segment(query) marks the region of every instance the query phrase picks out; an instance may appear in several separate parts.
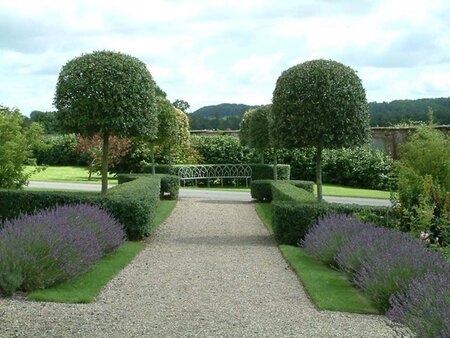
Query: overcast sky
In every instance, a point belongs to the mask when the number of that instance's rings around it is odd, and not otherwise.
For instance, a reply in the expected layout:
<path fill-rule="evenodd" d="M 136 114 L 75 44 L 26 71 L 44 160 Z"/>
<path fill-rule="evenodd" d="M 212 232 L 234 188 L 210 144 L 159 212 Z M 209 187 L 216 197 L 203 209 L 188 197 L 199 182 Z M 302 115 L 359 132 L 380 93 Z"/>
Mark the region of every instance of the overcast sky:
<path fill-rule="evenodd" d="M 260 104 L 270 103 L 276 80 L 283 70 L 301 62 L 319 58 L 336 60 L 354 68 L 362 79 L 369 101 L 385 101 L 431 97 L 450 97 L 450 1 L 446 0 L 389 0 L 385 1 L 377 0 L 226 0 L 112 1 L 44 1 L 0 0 L 0 104 L 17 107 L 26 115 L 35 110 L 51 110 L 56 81 L 61 67 L 69 60 L 82 54 L 96 50 L 114 50 L 133 55 L 144 61 L 159 86 L 167 92 L 169 100 L 184 99 L 190 103 L 192 111 L 205 105 L 228 102 L 233 103 Z"/>

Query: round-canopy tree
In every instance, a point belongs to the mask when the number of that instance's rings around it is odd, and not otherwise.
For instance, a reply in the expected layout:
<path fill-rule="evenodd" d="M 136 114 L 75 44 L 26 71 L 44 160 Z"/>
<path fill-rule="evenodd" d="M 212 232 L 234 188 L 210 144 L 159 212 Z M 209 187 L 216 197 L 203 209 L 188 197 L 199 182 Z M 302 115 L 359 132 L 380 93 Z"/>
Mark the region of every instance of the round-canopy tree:
<path fill-rule="evenodd" d="M 312 60 L 292 67 L 283 72 L 277 81 L 273 96 L 273 106 L 274 142 L 278 147 L 292 148 L 315 147 L 316 151 L 316 179 L 318 200 L 322 201 L 322 182 L 321 163 L 322 149 L 330 148 L 350 147 L 360 145 L 367 142 L 369 133 L 369 112 L 365 92 L 360 79 L 354 70 L 349 67 L 335 61 L 321 60 Z"/>
<path fill-rule="evenodd" d="M 54 100 L 54 104 L 58 110 L 57 116 L 61 125 L 66 131 L 79 133 L 88 136 L 98 133 L 103 137 L 102 174 L 102 194 L 106 193 L 107 189 L 108 157 L 108 143 L 110 134 L 121 137 L 127 136 L 149 138 L 156 137 L 157 127 L 157 111 L 155 105 L 155 84 L 150 73 L 143 62 L 136 58 L 125 54 L 107 51 L 97 51 L 73 59 L 63 66 L 58 79 Z"/>

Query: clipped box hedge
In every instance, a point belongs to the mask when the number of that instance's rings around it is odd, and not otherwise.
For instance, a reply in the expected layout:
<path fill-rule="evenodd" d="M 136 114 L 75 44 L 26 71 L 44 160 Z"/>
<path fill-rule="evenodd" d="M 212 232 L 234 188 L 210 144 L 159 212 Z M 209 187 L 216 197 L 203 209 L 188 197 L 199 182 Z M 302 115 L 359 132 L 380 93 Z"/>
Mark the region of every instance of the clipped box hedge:
<path fill-rule="evenodd" d="M 276 181 L 269 179 L 267 180 L 258 180 L 252 181 L 250 186 L 251 190 L 251 196 L 259 202 L 269 202 L 273 200 L 296 201 L 302 202 L 307 201 L 314 202 L 316 200 L 312 194 L 314 185 L 314 182 L 308 181 Z M 273 196 L 274 193 L 277 196 Z"/>
<path fill-rule="evenodd" d="M 379 219 L 386 220 L 388 224 L 378 224 L 385 225 L 389 224 L 389 219 L 393 216 L 390 208 L 374 206 L 366 206 L 351 204 L 343 204 L 322 202 L 320 203 L 305 203 L 278 201 L 272 202 L 272 223 L 274 235 L 277 241 L 281 244 L 296 245 L 310 230 L 313 225 L 317 223 L 318 219 L 329 214 L 336 214 L 357 215 L 357 216 L 369 213 Z"/>
<path fill-rule="evenodd" d="M 110 189 L 105 197 L 97 193 L 87 192 L 63 192 L 51 191 L 47 192 L 18 190 L 0 190 L 0 221 L 17 217 L 23 214 L 31 214 L 43 209 L 52 208 L 58 205 L 76 204 L 85 203 L 98 206 L 110 212 L 118 221 L 124 225 L 128 238 L 132 240 L 139 240 L 150 234 L 154 225 L 154 221 L 156 209 L 160 194 L 160 186 L 161 177 L 142 177 L 123 183 Z"/>
<path fill-rule="evenodd" d="M 318 203 L 316 197 L 312 194 L 314 183 L 307 181 L 287 181 L 259 180 L 251 182 L 251 196 L 261 202 L 267 202 L 272 201 L 272 225 L 274 236 L 279 244 L 296 245 L 309 231 L 319 218 L 329 214 L 357 214 L 366 221 L 376 222 L 379 225 L 386 226 L 393 223 L 389 220 L 393 218 L 391 208 L 383 207 L 364 206 L 352 204 L 333 204 L 325 202 Z"/>
<path fill-rule="evenodd" d="M 177 199 L 179 195 L 180 181 L 179 177 L 174 175 L 158 174 L 154 176 L 160 178 L 160 198 L 173 199 L 173 200 Z M 137 179 L 141 177 L 154 177 L 150 174 L 120 174 L 116 177 L 118 177 L 118 183 L 120 184 L 132 181 Z"/>

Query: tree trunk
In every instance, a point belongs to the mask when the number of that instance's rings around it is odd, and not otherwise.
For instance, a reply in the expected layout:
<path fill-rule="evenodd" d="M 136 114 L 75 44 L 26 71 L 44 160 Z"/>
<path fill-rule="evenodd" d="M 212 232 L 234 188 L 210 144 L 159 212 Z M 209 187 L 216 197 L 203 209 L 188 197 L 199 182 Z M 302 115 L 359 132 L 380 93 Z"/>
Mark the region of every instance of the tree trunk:
<path fill-rule="evenodd" d="M 102 182 L 101 195 L 105 195 L 108 189 L 108 164 L 109 142 L 109 133 L 104 131 L 103 136 L 103 140 L 102 157 L 101 172 Z"/>
<path fill-rule="evenodd" d="M 275 148 L 274 149 L 274 156 L 273 160 L 274 160 L 273 171 L 273 175 L 275 182 L 278 178 L 277 167 L 277 152 Z"/>
<path fill-rule="evenodd" d="M 322 154 L 322 147 L 317 147 L 315 159 L 316 163 L 316 176 L 317 194 L 317 198 L 318 202 L 322 202 L 322 170 L 321 166 Z"/>
<path fill-rule="evenodd" d="M 155 175 L 155 153 L 154 146 L 152 146 L 151 149 L 151 153 L 152 169 L 152 174 Z"/>
<path fill-rule="evenodd" d="M 93 161 L 90 161 L 89 166 L 89 172 L 88 181 L 91 181 L 93 169 L 95 160 L 91 160 Z"/>

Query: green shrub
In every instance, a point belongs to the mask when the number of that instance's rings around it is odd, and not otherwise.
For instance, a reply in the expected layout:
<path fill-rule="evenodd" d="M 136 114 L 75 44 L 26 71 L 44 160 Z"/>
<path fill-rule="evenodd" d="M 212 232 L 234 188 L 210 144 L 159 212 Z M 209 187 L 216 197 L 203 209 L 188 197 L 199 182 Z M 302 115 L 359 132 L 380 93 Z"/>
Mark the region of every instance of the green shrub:
<path fill-rule="evenodd" d="M 38 164 L 52 165 L 56 166 L 67 165 L 77 166 L 75 165 L 84 165 L 87 160 L 86 156 L 78 153 L 74 150 L 78 143 L 78 137 L 74 134 L 67 134 L 63 135 L 47 135 L 44 139 L 45 147 L 34 150 L 34 155 Z"/>
<path fill-rule="evenodd" d="M 161 175 L 161 190 L 160 197 L 163 198 L 167 198 L 172 199 L 174 200 L 178 198 L 180 185 L 180 179 L 178 176 L 170 175 Z"/>
<path fill-rule="evenodd" d="M 274 175 L 273 169 L 273 165 L 269 164 L 248 164 L 252 169 L 252 180 L 260 180 L 273 179 Z M 290 165 L 282 164 L 277 164 L 277 176 L 279 180 L 290 180 Z"/>
<path fill-rule="evenodd" d="M 240 145 L 238 137 L 234 137 L 219 135 L 221 136 L 192 136 L 191 140 L 193 148 L 197 151 L 200 157 L 200 163 L 207 164 L 239 164 L 256 162 L 258 160 L 258 156 L 248 148 Z"/>
<path fill-rule="evenodd" d="M 110 189 L 105 197 L 103 197 L 96 193 L 86 192 L 48 192 L 13 190 L 0 190 L 0 220 L 3 221 L 9 219 L 15 218 L 22 214 L 31 214 L 44 209 L 52 208 L 58 205 L 77 204 L 86 204 L 97 205 L 111 213 L 118 221 L 124 225 L 128 238 L 134 240 L 141 239 L 151 233 L 156 207 L 159 199 L 160 191 L 160 177 L 140 177 L 139 179 L 122 184 Z"/>
<path fill-rule="evenodd" d="M 272 201 L 272 184 L 273 180 L 255 180 L 257 181 L 252 181 L 250 186 L 251 190 L 251 196 L 259 202 L 268 202 Z"/>
<path fill-rule="evenodd" d="M 305 190 L 311 193 L 315 192 L 314 191 L 314 185 L 315 183 L 311 181 L 293 180 L 291 180 L 288 182 L 297 187 Z"/>
<path fill-rule="evenodd" d="M 155 177 L 159 177 L 161 181 L 160 188 L 160 198 L 173 199 L 173 200 L 177 199 L 179 194 L 180 180 L 178 176 L 161 174 L 157 174 Z M 149 174 L 120 174 L 116 177 L 118 177 L 118 181 L 119 185 L 128 182 L 133 181 L 141 177 L 148 177 L 152 179 L 153 175 Z"/>
<path fill-rule="evenodd" d="M 382 216 L 388 214 L 387 207 L 371 207 L 355 205 L 320 203 L 305 203 L 278 201 L 272 202 L 273 218 L 272 220 L 274 235 L 277 241 L 281 244 L 296 245 L 309 231 L 312 226 L 316 223 L 319 218 L 329 214 L 344 214 L 348 215 L 356 213 L 367 213 L 367 209 L 372 214 Z"/>
<path fill-rule="evenodd" d="M 293 185 L 289 182 L 277 181 L 272 181 L 272 199 L 275 201 L 287 201 L 301 203 L 312 203 L 316 202 L 316 198 L 312 193 L 305 190 L 297 187 Z"/>

